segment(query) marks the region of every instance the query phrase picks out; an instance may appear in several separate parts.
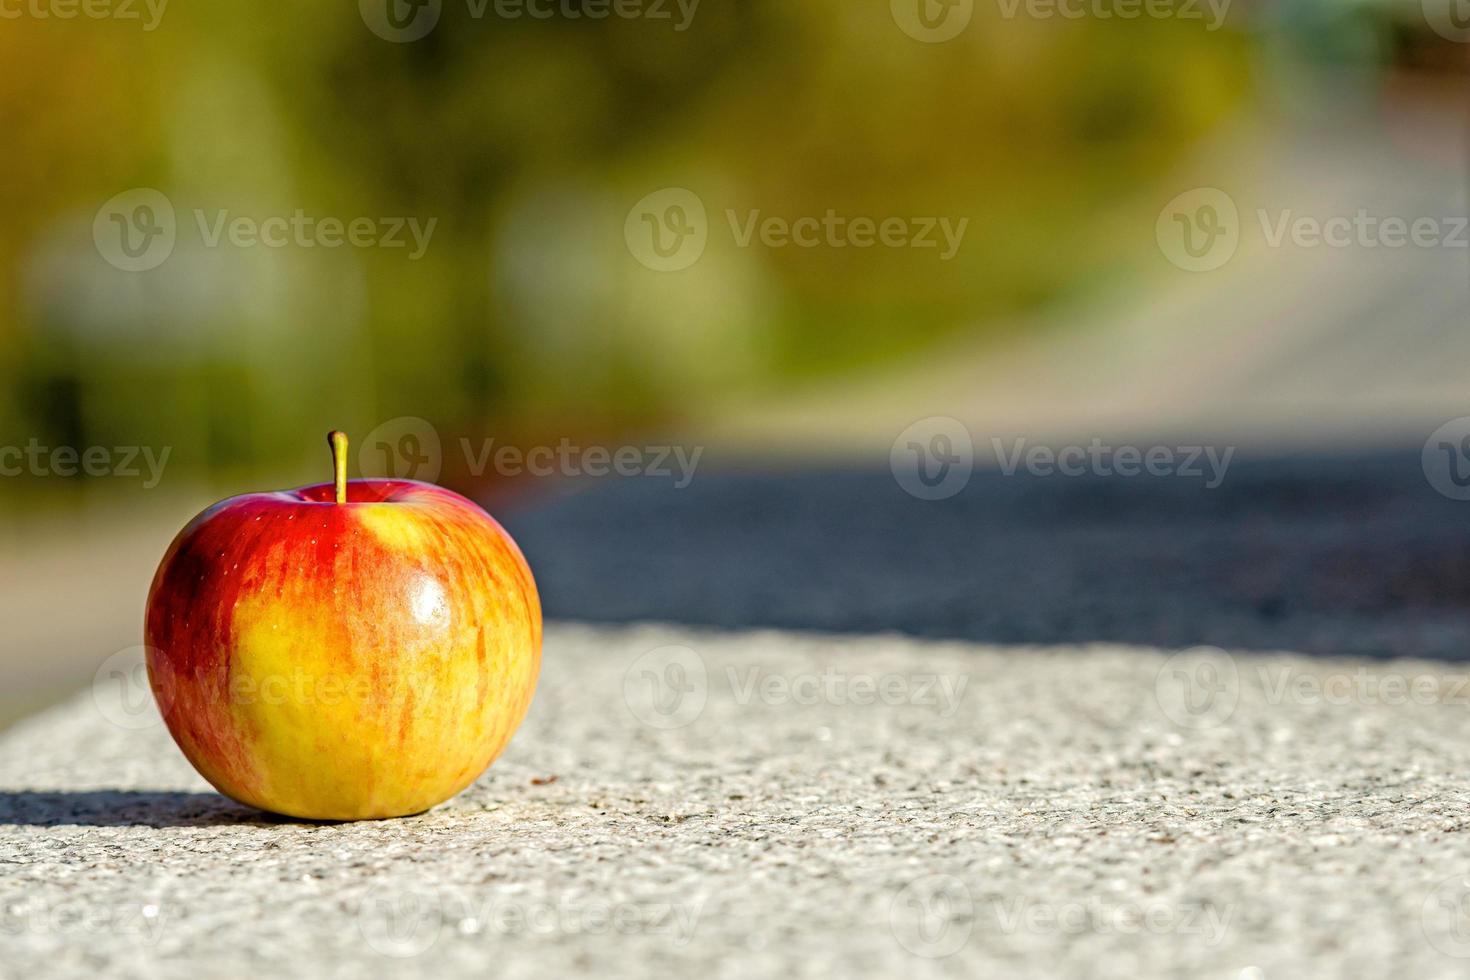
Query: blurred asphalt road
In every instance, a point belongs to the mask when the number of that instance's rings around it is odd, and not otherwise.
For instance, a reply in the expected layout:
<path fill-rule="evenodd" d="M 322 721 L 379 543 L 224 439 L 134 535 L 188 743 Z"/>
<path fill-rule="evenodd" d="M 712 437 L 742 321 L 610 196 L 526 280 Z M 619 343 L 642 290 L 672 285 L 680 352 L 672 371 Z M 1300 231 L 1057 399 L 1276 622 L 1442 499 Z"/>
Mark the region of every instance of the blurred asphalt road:
<path fill-rule="evenodd" d="M 1113 642 L 1180 648 L 1199 644 L 1319 655 L 1410 656 L 1470 660 L 1470 504 L 1440 496 L 1425 478 L 1417 449 L 1354 456 L 1235 459 L 1216 490 L 1187 477 L 1040 477 L 978 470 L 963 491 L 948 500 L 925 502 L 909 497 L 887 470 L 833 469 L 775 473 L 741 471 L 711 452 L 687 489 L 651 477 L 565 486 L 556 498 L 496 511 L 532 561 L 548 618 L 612 623 L 657 620 L 704 626 L 902 633 L 1012 645 Z M 104 520 L 41 537 L 1 565 L 0 614 L 9 625 L 1 667 L 0 724 L 88 683 L 105 658 L 140 643 L 142 607 L 153 569 L 171 537 L 206 499 L 112 526 Z"/>
<path fill-rule="evenodd" d="M 1470 503 L 1442 497 L 1425 479 L 1418 451 L 1361 456 L 1235 461 L 1216 490 L 1188 477 L 1045 477 L 982 472 L 952 499 L 924 503 L 907 495 L 889 472 L 847 470 L 798 474 L 703 474 L 683 491 L 652 478 L 600 484 L 550 505 L 505 517 L 536 570 L 549 617 L 618 622 L 654 619 L 723 627 L 774 627 L 852 632 L 889 631 L 1015 645 L 1108 642 L 1184 647 L 1199 644 L 1320 654 L 1470 659 Z"/>

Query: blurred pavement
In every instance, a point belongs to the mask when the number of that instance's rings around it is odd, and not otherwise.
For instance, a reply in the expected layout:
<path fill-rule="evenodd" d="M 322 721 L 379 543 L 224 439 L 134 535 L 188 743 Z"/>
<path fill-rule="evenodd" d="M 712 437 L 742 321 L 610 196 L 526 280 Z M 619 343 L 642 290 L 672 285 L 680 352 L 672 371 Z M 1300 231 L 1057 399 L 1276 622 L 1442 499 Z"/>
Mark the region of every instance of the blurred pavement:
<path fill-rule="evenodd" d="M 1025 657 L 992 647 L 881 637 L 797 636 L 770 631 L 724 635 L 668 628 L 553 627 L 547 634 L 544 677 L 528 720 L 501 761 L 463 796 L 419 818 L 323 826 L 267 817 L 210 794 L 152 716 L 115 713 L 87 694 L 0 737 L 0 975 L 21 977 L 40 971 L 160 980 L 217 977 L 506 976 L 938 976 L 1092 978 L 1462 977 L 1469 952 L 1470 861 L 1464 679 L 1433 663 L 1260 657 L 1242 653 L 1203 664 L 1167 660 L 1164 651 L 1115 645 L 1034 647 Z M 1388 679 L 1430 678 L 1434 703 L 1405 703 L 1368 693 Z M 1213 693 L 1177 685 L 1212 679 Z"/>

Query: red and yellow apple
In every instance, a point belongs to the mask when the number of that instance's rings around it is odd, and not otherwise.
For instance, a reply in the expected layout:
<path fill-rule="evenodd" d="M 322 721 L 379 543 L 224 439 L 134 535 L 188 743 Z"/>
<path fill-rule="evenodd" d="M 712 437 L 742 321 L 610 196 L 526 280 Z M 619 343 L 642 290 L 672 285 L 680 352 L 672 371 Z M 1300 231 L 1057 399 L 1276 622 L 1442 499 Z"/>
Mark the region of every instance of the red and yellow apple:
<path fill-rule="evenodd" d="M 239 495 L 211 506 L 187 525 L 170 546 L 154 578 L 147 604 L 145 638 L 150 682 L 169 731 L 193 766 L 219 791 L 243 804 L 295 817 L 337 820 L 380 818 L 418 813 L 450 798 L 473 782 L 504 749 L 529 707 L 539 672 L 542 625 L 538 595 L 529 567 L 511 537 L 485 511 L 458 494 L 433 485 L 404 480 L 346 480 L 346 439 L 332 433 L 337 480 L 292 491 Z"/>

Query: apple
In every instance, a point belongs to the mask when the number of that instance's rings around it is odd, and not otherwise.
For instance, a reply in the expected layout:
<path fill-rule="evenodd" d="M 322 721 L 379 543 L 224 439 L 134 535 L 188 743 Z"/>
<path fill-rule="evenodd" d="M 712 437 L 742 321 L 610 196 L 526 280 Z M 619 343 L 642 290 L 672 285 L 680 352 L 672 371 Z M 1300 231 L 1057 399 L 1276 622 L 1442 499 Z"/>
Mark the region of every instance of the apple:
<path fill-rule="evenodd" d="M 418 814 L 448 799 L 472 783 L 504 749 L 529 707 L 539 673 L 542 626 L 538 594 L 530 569 L 514 541 L 495 520 L 468 499 L 438 486 L 409 480 L 346 480 L 346 436 L 332 432 L 335 482 L 229 498 L 206 509 L 181 531 L 160 563 L 147 600 L 145 638 L 150 684 L 168 729 L 191 764 L 220 792 L 248 806 L 300 818 L 338 821 Z"/>

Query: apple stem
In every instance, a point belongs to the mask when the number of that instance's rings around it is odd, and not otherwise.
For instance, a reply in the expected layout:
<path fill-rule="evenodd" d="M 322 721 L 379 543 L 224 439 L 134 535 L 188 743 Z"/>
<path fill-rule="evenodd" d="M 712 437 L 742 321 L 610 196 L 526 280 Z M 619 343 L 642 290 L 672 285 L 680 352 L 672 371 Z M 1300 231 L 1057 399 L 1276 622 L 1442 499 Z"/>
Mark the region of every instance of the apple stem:
<path fill-rule="evenodd" d="M 339 430 L 334 430 L 328 433 L 328 441 L 333 456 L 335 487 L 335 499 L 338 504 L 347 503 L 347 456 L 348 438 L 346 434 Z"/>

